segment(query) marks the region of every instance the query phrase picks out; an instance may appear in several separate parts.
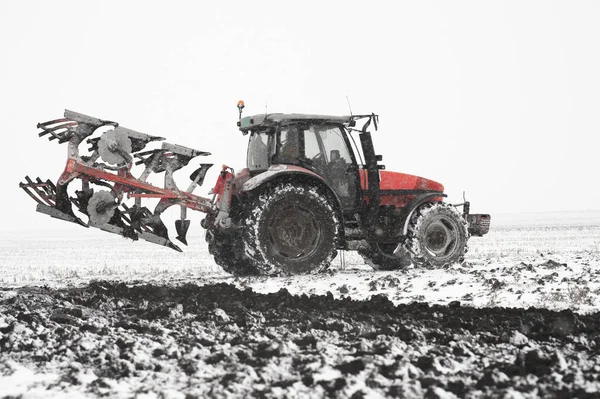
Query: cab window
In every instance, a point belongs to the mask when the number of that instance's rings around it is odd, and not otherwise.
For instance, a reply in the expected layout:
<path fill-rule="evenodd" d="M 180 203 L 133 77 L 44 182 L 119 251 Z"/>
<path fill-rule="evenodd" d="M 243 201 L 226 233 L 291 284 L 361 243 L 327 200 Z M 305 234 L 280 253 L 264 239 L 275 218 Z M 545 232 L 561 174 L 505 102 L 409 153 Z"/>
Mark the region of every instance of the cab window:
<path fill-rule="evenodd" d="M 300 152 L 301 148 L 300 144 L 303 133 L 303 129 L 299 126 L 291 125 L 289 126 L 285 126 L 281 128 L 277 135 L 277 141 L 276 152 L 273 161 L 274 163 L 289 164 L 299 164 L 300 160 Z"/>
<path fill-rule="evenodd" d="M 317 157 L 321 154 L 321 151 L 314 129 L 309 129 L 311 130 L 306 130 L 304 135 L 305 141 L 305 158 L 310 159 Z"/>
<path fill-rule="evenodd" d="M 247 166 L 250 171 L 268 170 L 268 134 L 265 132 L 252 132 L 249 141 L 247 156 Z"/>
<path fill-rule="evenodd" d="M 351 163 L 351 158 L 340 128 L 336 126 L 324 126 L 319 129 L 319 133 L 325 152 L 326 162 L 331 162 L 341 160 L 345 161 L 347 163 Z"/>

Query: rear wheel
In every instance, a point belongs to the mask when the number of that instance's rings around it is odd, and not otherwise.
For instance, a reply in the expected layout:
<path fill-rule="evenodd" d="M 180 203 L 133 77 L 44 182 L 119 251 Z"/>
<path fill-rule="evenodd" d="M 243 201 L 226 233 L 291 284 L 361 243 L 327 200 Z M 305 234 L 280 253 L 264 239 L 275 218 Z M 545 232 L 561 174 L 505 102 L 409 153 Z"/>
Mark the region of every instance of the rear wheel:
<path fill-rule="evenodd" d="M 414 264 L 442 267 L 462 262 L 467 251 L 468 231 L 467 222 L 455 207 L 441 202 L 423 204 L 411 218 L 408 231 L 408 238 L 405 243 L 405 247 L 411 255 Z"/>
<path fill-rule="evenodd" d="M 362 256 L 366 263 L 376 270 L 398 270 L 410 265 L 411 261 L 409 254 L 402 248 L 400 252 L 394 255 L 394 252 L 398 246 L 398 243 L 384 243 L 370 242 L 369 244 L 357 252 Z"/>
<path fill-rule="evenodd" d="M 209 253 L 213 256 L 215 263 L 223 268 L 227 272 L 236 276 L 246 276 L 259 274 L 251 259 L 245 255 L 244 247 L 239 234 L 227 233 L 210 230 L 206 230 L 206 240 L 208 244 Z"/>
<path fill-rule="evenodd" d="M 337 217 L 326 193 L 316 186 L 310 185 L 296 185 L 285 183 L 266 190 L 258 196 L 246 220 L 246 228 L 243 235 L 247 253 L 254 260 L 257 267 L 263 274 L 301 274 L 321 271 L 327 269 L 336 255 Z"/>

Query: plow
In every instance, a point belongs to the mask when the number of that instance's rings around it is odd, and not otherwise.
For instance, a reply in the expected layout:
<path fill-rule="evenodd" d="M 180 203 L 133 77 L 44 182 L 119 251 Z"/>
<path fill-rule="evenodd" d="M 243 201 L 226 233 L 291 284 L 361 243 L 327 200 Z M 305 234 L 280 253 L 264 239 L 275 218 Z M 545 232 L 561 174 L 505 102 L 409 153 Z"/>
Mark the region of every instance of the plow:
<path fill-rule="evenodd" d="M 210 153 L 166 142 L 164 138 L 128 129 L 114 122 L 67 110 L 62 118 L 38 124 L 39 136 L 67 147 L 67 160 L 64 170 L 56 182 L 27 176 L 20 186 L 37 204 L 37 211 L 57 219 L 182 251 L 174 241 L 186 245 L 189 226 L 188 211 L 196 211 L 206 214 L 202 222 L 209 251 L 216 263 L 234 275 L 264 275 L 313 273 L 327 269 L 340 250 L 357 250 L 368 264 L 379 270 L 396 270 L 411 264 L 430 267 L 443 267 L 464 260 L 469 238 L 482 236 L 489 231 L 491 217 L 487 214 L 471 214 L 469 202 L 453 205 L 445 202 L 444 186 L 438 182 L 417 176 L 385 170 L 381 156 L 375 153 L 371 129 L 377 130 L 379 117 L 374 114 L 339 116 L 303 114 L 267 114 L 242 117 L 243 104 L 240 100 L 238 128 L 248 139 L 246 166 L 237 173 L 230 167 L 224 164 L 208 198 L 194 194 L 194 190 L 201 186 L 212 163 L 199 163 L 183 189 L 175 182 L 174 174 L 198 157 L 206 156 Z M 173 239 L 161 217 L 172 205 L 180 208 L 180 216 L 175 222 L 175 235 Z M 148 204 L 151 200 L 158 203 L 151 210 Z M 356 128 L 359 121 L 364 122 L 362 128 Z"/>
<path fill-rule="evenodd" d="M 169 237 L 168 230 L 161 219 L 161 214 L 170 206 L 180 206 L 182 215 L 175 223 L 178 241 L 187 245 L 186 237 L 190 222 L 187 218 L 187 209 L 210 213 L 216 208 L 213 200 L 192 194 L 196 187 L 202 185 L 206 173 L 213 164 L 202 164 L 192 173 L 187 189 L 183 190 L 178 187 L 173 178 L 174 172 L 187 165 L 194 157 L 210 155 L 210 153 L 164 142 L 159 149 L 145 150 L 149 143 L 166 140 L 161 137 L 141 133 L 120 126 L 115 122 L 107 121 L 66 110 L 63 118 L 38 124 L 39 136 L 68 146 L 68 159 L 64 170 L 56 184 L 50 180 L 34 179 L 26 176 L 20 187 L 37 202 L 37 211 L 62 220 L 120 235 L 135 240 L 140 239 L 180 251 L 180 247 L 173 243 Z M 163 188 L 150 184 L 147 180 L 152 173 L 164 173 Z M 142 204 L 143 199 L 159 199 L 158 204 L 152 211 Z M 77 181 L 80 185 L 73 196 L 69 196 L 67 187 Z M 137 177 L 132 174 L 134 166 L 144 167 Z M 73 212 L 74 207 L 82 215 L 88 216 L 85 222 Z M 87 146 L 87 155 L 82 155 L 80 147 Z M 111 129 L 101 133 L 104 128 Z"/>

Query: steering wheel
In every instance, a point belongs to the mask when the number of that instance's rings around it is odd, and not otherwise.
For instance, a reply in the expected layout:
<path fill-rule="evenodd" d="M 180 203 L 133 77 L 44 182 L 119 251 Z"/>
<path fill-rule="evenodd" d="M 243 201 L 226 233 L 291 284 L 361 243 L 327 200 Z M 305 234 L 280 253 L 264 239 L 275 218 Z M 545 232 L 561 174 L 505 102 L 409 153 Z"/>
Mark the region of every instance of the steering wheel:
<path fill-rule="evenodd" d="M 323 154 L 319 152 L 313 157 L 311 159 L 312 162 L 323 162 Z"/>
<path fill-rule="evenodd" d="M 314 164 L 322 167 L 325 166 L 326 162 L 324 158 L 322 153 L 317 153 L 314 157 L 310 158 L 313 163 Z"/>

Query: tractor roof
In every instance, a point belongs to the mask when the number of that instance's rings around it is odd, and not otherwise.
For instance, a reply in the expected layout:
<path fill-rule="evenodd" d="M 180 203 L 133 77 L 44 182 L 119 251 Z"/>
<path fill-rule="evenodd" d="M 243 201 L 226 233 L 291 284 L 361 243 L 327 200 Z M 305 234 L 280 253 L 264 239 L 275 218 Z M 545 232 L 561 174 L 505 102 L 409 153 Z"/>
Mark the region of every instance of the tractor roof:
<path fill-rule="evenodd" d="M 245 134 L 250 130 L 257 127 L 268 126 L 276 126 L 283 123 L 309 121 L 325 122 L 344 123 L 348 123 L 354 118 L 351 116 L 340 116 L 320 115 L 292 113 L 292 114 L 275 113 L 271 114 L 263 114 L 245 117 L 241 118 L 238 124 L 240 130 Z"/>

